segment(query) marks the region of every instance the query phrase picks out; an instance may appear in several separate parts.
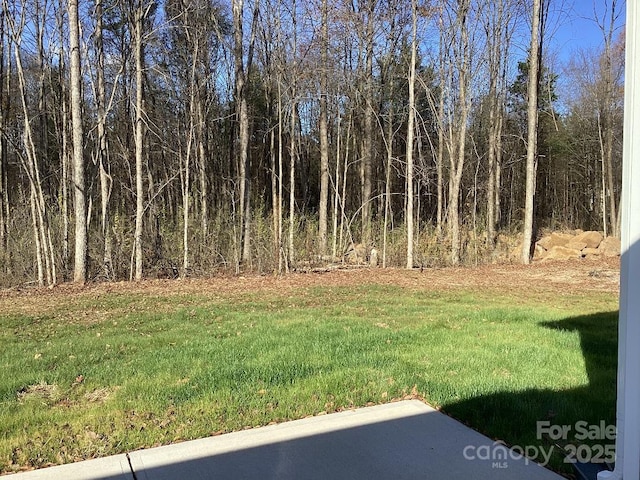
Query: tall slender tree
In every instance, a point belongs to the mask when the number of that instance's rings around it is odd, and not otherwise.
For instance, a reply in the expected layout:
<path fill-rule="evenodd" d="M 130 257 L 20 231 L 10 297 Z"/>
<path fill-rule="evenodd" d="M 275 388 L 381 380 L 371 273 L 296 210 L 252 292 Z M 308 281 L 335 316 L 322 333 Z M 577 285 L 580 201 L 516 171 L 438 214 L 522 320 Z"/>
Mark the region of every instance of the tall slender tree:
<path fill-rule="evenodd" d="M 416 106 L 415 97 L 416 69 L 417 44 L 418 40 L 417 35 L 417 0 L 411 0 L 412 24 L 411 57 L 410 61 L 408 79 L 408 118 L 407 129 L 406 152 L 407 173 L 406 184 L 406 212 L 405 219 L 407 227 L 407 237 L 406 268 L 412 270 L 414 261 L 413 257 L 414 253 L 414 165 L 413 157 L 414 145 L 414 132 L 415 110 Z"/>
<path fill-rule="evenodd" d="M 73 169 L 75 236 L 74 279 L 75 283 L 85 283 L 86 279 L 87 247 L 87 224 L 85 182 L 85 170 L 83 144 L 82 99 L 82 77 L 80 51 L 79 28 L 78 0 L 69 0 L 68 6 L 70 60 L 70 89 L 73 149 Z"/>
<path fill-rule="evenodd" d="M 501 143 L 504 107 L 503 103 L 505 84 L 504 78 L 510 39 L 512 26 L 511 25 L 514 14 L 510 12 L 509 5 L 506 0 L 497 0 L 497 2 L 492 2 L 482 9 L 487 48 L 489 85 L 488 96 L 489 121 L 488 132 L 488 149 L 487 153 L 488 161 L 488 173 L 486 202 L 487 220 L 486 218 L 487 244 L 491 250 L 495 245 L 496 230 L 499 215 L 501 152 Z"/>
<path fill-rule="evenodd" d="M 456 138 L 455 147 L 451 150 L 450 159 L 449 199 L 447 217 L 449 234 L 451 243 L 451 262 L 454 266 L 460 262 L 461 245 L 460 232 L 460 202 L 461 184 L 465 160 L 466 150 L 467 128 L 470 106 L 468 95 L 469 91 L 471 71 L 471 50 L 469 40 L 469 31 L 468 18 L 471 5 L 469 0 L 459 0 L 456 9 L 456 28 L 460 32 L 455 51 L 458 80 L 457 112 L 455 118 L 455 134 Z"/>
<path fill-rule="evenodd" d="M 321 29 L 321 72 L 319 125 L 320 145 L 320 184 L 319 217 L 319 229 L 318 236 L 319 250 L 321 255 L 326 254 L 327 245 L 328 207 L 329 181 L 329 147 L 328 122 L 328 110 L 327 106 L 328 100 L 328 75 L 329 71 L 328 58 L 329 37 L 328 12 L 328 0 L 322 0 L 321 11 L 322 18 Z"/>
<path fill-rule="evenodd" d="M 58 196 L 58 201 L 62 217 L 62 269 L 63 277 L 66 281 L 69 270 L 69 260 L 70 250 L 69 246 L 70 230 L 69 197 L 69 188 L 72 184 L 70 171 L 72 159 L 72 149 L 69 145 L 69 130 L 72 126 L 69 109 L 71 105 L 69 93 L 70 88 L 68 62 L 68 49 L 65 41 L 68 36 L 68 20 L 66 0 L 58 0 L 56 19 L 58 34 L 58 81 L 60 86 L 59 97 L 59 103 L 61 107 L 58 114 L 57 127 L 58 157 L 61 169 L 61 179 Z"/>
<path fill-rule="evenodd" d="M 7 154 L 6 139 L 4 134 L 0 133 L 0 253 L 4 253 L 6 249 L 7 227 L 7 221 L 6 214 L 8 210 L 5 204 L 5 198 L 8 204 L 7 180 L 6 182 L 7 173 Z M 9 96 L 5 94 L 5 22 L 5 17 L 6 13 L 4 7 L 0 12 L 0 132 L 6 131 L 7 115 L 6 111 L 8 106 L 4 99 Z"/>
<path fill-rule="evenodd" d="M 528 99 L 527 104 L 527 147 L 525 197 L 525 212 L 523 232 L 522 259 L 523 264 L 529 264 L 531 260 L 531 249 L 533 238 L 534 207 L 536 184 L 537 158 L 538 96 L 539 80 L 540 32 L 541 0 L 533 0 L 532 13 L 531 39 L 529 53 L 529 74 L 527 92 Z"/>
<path fill-rule="evenodd" d="M 145 125 L 144 116 L 144 87 L 143 83 L 144 73 L 144 40 L 143 33 L 144 21 L 151 5 L 145 7 L 143 0 L 137 0 L 133 16 L 134 48 L 135 66 L 135 81 L 136 85 L 134 133 L 135 139 L 135 163 L 136 207 L 134 242 L 135 254 L 135 273 L 134 277 L 136 281 L 141 280 L 143 275 L 143 232 L 144 210 L 143 166 Z"/>
<path fill-rule="evenodd" d="M 289 176 L 289 227 L 288 250 L 288 259 L 290 265 L 295 261 L 295 241 L 296 224 L 295 220 L 296 198 L 296 164 L 298 157 L 298 93 L 297 89 L 298 83 L 297 76 L 298 72 L 297 63 L 298 46 L 296 0 L 292 0 L 293 4 L 291 9 L 292 23 L 292 46 L 290 76 L 290 131 L 289 136 L 290 142 L 289 153 L 290 151 Z"/>
<path fill-rule="evenodd" d="M 94 45 L 96 53 L 96 103 L 97 123 L 96 127 L 97 137 L 96 153 L 99 172 L 101 211 L 100 223 L 103 242 L 103 255 L 102 264 L 104 277 L 111 280 L 114 274 L 113 270 L 112 245 L 110 226 L 110 213 L 109 206 L 112 189 L 113 180 L 110 174 L 110 167 L 107 128 L 107 99 L 105 81 L 105 58 L 103 34 L 103 0 L 96 0 L 94 8 L 95 29 L 94 40 Z"/>
<path fill-rule="evenodd" d="M 614 145 L 615 101 L 615 88 L 616 78 L 614 60 L 614 33 L 616 29 L 616 22 L 620 14 L 618 7 L 617 0 L 612 0 L 602 19 L 596 19 L 604 40 L 604 49 L 601 61 L 601 73 L 603 82 L 601 105 L 602 112 L 601 116 L 600 135 L 602 146 L 601 150 L 605 189 L 603 193 L 603 200 L 608 208 L 604 208 L 608 215 L 609 229 L 614 236 L 619 237 L 618 197 L 613 165 L 614 161 L 613 154 Z M 605 232 L 608 230 L 604 225 Z"/>
<path fill-rule="evenodd" d="M 31 120 L 28 90 L 22 56 L 22 43 L 27 21 L 26 11 L 22 10 L 15 16 L 7 16 L 11 40 L 14 50 L 15 64 L 18 83 L 18 88 L 23 117 L 23 139 L 24 155 L 19 155 L 21 163 L 28 179 L 31 216 L 34 235 L 36 265 L 39 285 L 53 285 L 57 282 L 56 273 L 55 252 L 53 246 L 50 224 L 49 211 L 44 195 L 41 170 L 38 160 L 38 151 L 34 137 L 36 136 Z M 3 0 L 3 10 L 13 12 L 7 0 Z M 44 34 L 43 29 L 38 29 L 39 37 Z M 42 38 L 38 38 L 37 42 L 38 46 L 43 42 Z M 39 97 L 40 106 L 43 100 Z"/>
<path fill-rule="evenodd" d="M 233 54 L 235 65 L 235 91 L 236 119 L 238 130 L 237 155 L 237 166 L 239 174 L 239 229 L 242 261 L 248 261 L 250 257 L 250 244 L 251 232 L 249 223 L 251 214 L 249 164 L 249 150 L 250 132 L 248 104 L 248 74 L 251 69 L 256 29 L 255 25 L 258 19 L 259 3 L 255 2 L 248 49 L 244 49 L 244 0 L 232 0 L 232 7 L 234 34 Z"/>

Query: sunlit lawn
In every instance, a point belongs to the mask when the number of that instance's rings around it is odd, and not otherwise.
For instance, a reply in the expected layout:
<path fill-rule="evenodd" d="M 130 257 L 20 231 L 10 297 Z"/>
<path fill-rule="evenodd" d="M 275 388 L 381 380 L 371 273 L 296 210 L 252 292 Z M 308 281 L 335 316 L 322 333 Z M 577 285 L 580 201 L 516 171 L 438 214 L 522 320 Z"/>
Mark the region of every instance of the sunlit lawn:
<path fill-rule="evenodd" d="M 536 438 L 536 420 L 549 420 L 557 424 L 574 424 L 577 420 L 614 422 L 615 391 L 617 298 L 612 294 L 568 295 L 537 295 L 528 299 L 479 291 L 419 292 L 392 286 L 302 288 L 296 294 L 250 293 L 225 300 L 202 293 L 198 296 L 104 294 L 97 298 L 61 297 L 57 306 L 33 316 L 8 312 L 0 313 L 0 472 L 66 462 L 194 438 L 416 395 L 491 437 L 518 445 L 546 442 Z"/>

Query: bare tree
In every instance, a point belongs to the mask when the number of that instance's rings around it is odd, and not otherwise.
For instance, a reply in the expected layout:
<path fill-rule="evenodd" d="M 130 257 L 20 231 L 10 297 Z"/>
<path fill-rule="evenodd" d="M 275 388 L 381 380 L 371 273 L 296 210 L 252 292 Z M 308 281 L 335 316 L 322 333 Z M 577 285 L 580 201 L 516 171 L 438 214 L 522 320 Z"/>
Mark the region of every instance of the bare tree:
<path fill-rule="evenodd" d="M 382 268 L 387 268 L 387 251 L 389 231 L 389 226 L 392 220 L 391 199 L 391 175 L 393 164 L 394 120 L 395 113 L 394 102 L 395 77 L 391 69 L 391 55 L 387 55 L 385 68 L 387 77 L 387 98 L 388 106 L 385 144 L 386 148 L 385 179 L 385 191 L 384 206 L 383 229 L 382 262 Z M 387 41 L 392 46 L 392 35 L 396 25 L 394 16 L 389 27 Z M 394 48 L 390 45 L 390 49 Z"/>
<path fill-rule="evenodd" d="M 621 13 L 617 7 L 617 0 L 612 0 L 602 18 L 598 19 L 596 13 L 596 21 L 602 33 L 604 40 L 604 50 L 601 61 L 601 73 L 603 86 L 602 91 L 601 107 L 602 113 L 599 118 L 599 136 L 601 140 L 601 146 L 603 173 L 603 180 L 605 187 L 603 194 L 603 200 L 608 207 L 604 210 L 608 212 L 608 220 L 613 236 L 619 237 L 618 218 L 618 199 L 616 193 L 613 163 L 614 126 L 615 102 L 615 84 L 616 80 L 615 67 L 613 59 L 614 55 L 613 35 L 616 29 L 616 23 Z M 605 233 L 607 230 L 606 225 L 604 225 Z"/>
<path fill-rule="evenodd" d="M 340 171 L 341 133 L 341 122 L 342 118 L 338 112 L 337 117 L 337 125 L 335 155 L 335 175 L 332 180 L 333 186 L 332 190 L 333 194 L 332 228 L 332 257 L 336 258 L 338 251 L 338 218 L 342 212 L 340 209 Z"/>
<path fill-rule="evenodd" d="M 436 218 L 436 230 L 438 239 L 441 239 L 445 217 L 444 171 L 445 143 L 450 156 L 452 153 L 452 140 L 451 135 L 445 137 L 446 129 L 446 125 L 445 100 L 449 92 L 452 74 L 450 74 L 451 64 L 449 53 L 450 47 L 447 33 L 445 29 L 445 6 L 441 5 L 439 9 L 439 15 L 438 26 L 439 32 L 438 65 L 439 91 L 437 107 L 431 107 L 435 112 L 437 124 L 438 136 L 438 147 L 436 155 L 437 195 Z"/>
<path fill-rule="evenodd" d="M 374 28 L 377 0 L 368 0 L 365 5 L 365 24 L 364 28 L 365 58 L 364 85 L 364 124 L 363 129 L 361 174 L 362 206 L 362 244 L 368 244 L 371 240 L 371 209 L 372 179 L 374 148 L 374 101 L 373 72 L 375 32 Z"/>
<path fill-rule="evenodd" d="M 408 116 L 407 130 L 406 151 L 407 174 L 406 183 L 406 211 L 405 220 L 407 227 L 406 269 L 413 269 L 414 231 L 414 176 L 413 172 L 414 166 L 413 156 L 414 146 L 415 95 L 416 71 L 417 41 L 417 9 L 416 0 L 411 1 L 412 23 L 411 60 L 410 60 L 408 80 L 408 107 L 409 111 Z"/>
<path fill-rule="evenodd" d="M 500 192 L 501 144 L 503 117 L 503 104 L 505 84 L 504 77 L 506 58 L 509 52 L 510 26 L 513 13 L 509 11 L 509 4 L 504 0 L 498 0 L 482 8 L 487 47 L 489 81 L 488 102 L 489 115 L 488 148 L 487 213 L 487 246 L 492 249 L 495 245 L 496 225 L 498 220 Z"/>
<path fill-rule="evenodd" d="M 270 8 L 264 9 L 268 19 L 268 24 L 262 29 L 265 54 L 265 68 L 270 78 L 267 90 L 268 100 L 275 110 L 273 114 L 275 123 L 272 127 L 270 133 L 271 179 L 273 222 L 273 236 L 274 258 L 277 258 L 277 273 L 281 274 L 288 265 L 285 261 L 283 241 L 283 201 L 284 179 L 284 118 L 283 93 L 284 73 L 286 69 L 284 62 L 284 52 L 282 18 L 282 1 L 278 0 L 276 8 Z"/>
<path fill-rule="evenodd" d="M 207 118 L 204 105 L 205 102 L 202 85 L 196 83 L 196 93 L 194 99 L 196 106 L 196 113 L 197 117 L 196 126 L 196 136 L 198 165 L 200 192 L 200 212 L 202 236 L 203 240 L 206 241 L 209 231 L 208 195 L 209 193 L 207 173 L 208 175 L 207 141 L 206 137 L 207 133 Z"/>
<path fill-rule="evenodd" d="M 189 225 L 191 185 L 190 180 L 192 148 L 198 121 L 198 114 L 196 104 L 196 75 L 199 44 L 197 40 L 192 43 L 192 58 L 191 71 L 188 88 L 189 92 L 189 115 L 188 126 L 186 134 L 186 145 L 183 152 L 180 152 L 181 162 L 181 178 L 183 205 L 183 260 L 182 273 L 185 278 L 189 269 Z M 185 34 L 187 38 L 191 35 L 187 27 L 185 30 Z M 188 14 L 186 11 L 182 14 Z"/>
<path fill-rule="evenodd" d="M 18 86 L 24 121 L 22 138 L 24 147 L 24 155 L 20 155 L 21 162 L 29 181 L 30 191 L 30 203 L 35 245 L 35 253 L 39 285 L 54 285 L 56 281 L 56 266 L 49 219 L 49 214 L 45 200 L 38 161 L 38 153 L 34 139 L 34 134 L 31 122 L 32 115 L 29 108 L 27 88 L 22 59 L 22 45 L 23 35 L 27 21 L 26 12 L 22 8 L 18 13 L 10 6 L 8 0 L 3 0 L 3 8 L 5 12 L 13 12 L 14 14 L 7 17 L 11 40 L 13 45 Z M 39 33 L 43 36 L 43 30 L 39 28 Z M 43 43 L 41 37 L 37 44 Z"/>
<path fill-rule="evenodd" d="M 87 223 L 85 185 L 85 170 L 83 148 L 82 101 L 82 77 L 80 53 L 78 0 L 69 0 L 68 6 L 70 60 L 70 89 L 72 126 L 73 160 L 74 207 L 75 217 L 75 247 L 74 270 L 74 283 L 85 283 L 86 279 L 87 244 Z"/>
<path fill-rule="evenodd" d="M 282 274 L 283 266 L 287 265 L 285 259 L 283 241 L 283 203 L 284 167 L 283 138 L 283 129 L 284 115 L 282 101 L 282 72 L 279 72 L 277 78 L 277 87 L 278 133 L 278 166 L 277 173 L 278 177 L 277 188 L 277 234 L 278 256 L 278 272 Z"/>
<path fill-rule="evenodd" d="M 298 124 L 297 73 L 297 25 L 296 2 L 294 0 L 291 11 L 292 19 L 292 54 L 290 72 L 290 141 L 289 198 L 289 227 L 288 250 L 288 263 L 293 264 L 295 260 L 295 250 L 294 246 L 295 228 L 295 181 L 296 163 L 298 155 L 297 128 Z"/>
<path fill-rule="evenodd" d="M 283 37 L 281 18 L 281 2 L 279 1 L 276 22 L 277 40 L 276 55 L 277 59 L 276 74 L 277 134 L 278 151 L 277 154 L 277 169 L 274 173 L 277 171 L 276 204 L 276 209 L 277 225 L 275 229 L 276 244 L 278 251 L 278 273 L 281 274 L 284 269 L 288 269 L 288 264 L 286 261 L 283 242 L 283 230 L 284 172 L 284 117 L 283 94 L 284 70 L 285 72 L 283 45 Z"/>
<path fill-rule="evenodd" d="M 5 73 L 8 80 L 10 77 L 10 73 L 5 71 L 5 18 L 6 12 L 4 8 L 0 11 L 0 252 L 4 253 L 6 249 L 7 236 L 8 210 L 7 171 L 7 142 L 4 133 L 6 129 L 9 92 L 8 87 L 6 90 L 7 94 L 5 96 Z M 6 56 L 10 59 L 10 54 Z"/>
<path fill-rule="evenodd" d="M 469 42 L 469 32 L 468 19 L 470 7 L 470 0 L 460 0 L 457 5 L 456 16 L 456 26 L 460 34 L 455 50 L 455 54 L 457 62 L 458 85 L 457 112 L 455 121 L 456 137 L 456 144 L 450 156 L 450 168 L 448 213 L 447 217 L 449 234 L 451 242 L 451 263 L 455 265 L 460 262 L 461 241 L 460 236 L 460 218 L 459 203 L 462 177 L 465 160 L 465 148 L 467 132 L 467 127 L 470 105 L 468 95 L 471 73 L 471 50 Z"/>
<path fill-rule="evenodd" d="M 142 280 L 143 270 L 143 232 L 144 210 L 143 165 L 145 124 L 144 117 L 144 88 L 143 84 L 144 66 L 144 44 L 143 29 L 145 17 L 151 8 L 151 4 L 145 9 L 143 0 L 138 0 L 134 13 L 134 23 L 133 21 L 136 91 L 134 136 L 135 134 L 135 172 L 136 194 L 136 209 L 134 243 L 135 253 L 135 281 Z"/>
<path fill-rule="evenodd" d="M 328 94 L 328 49 L 329 45 L 328 6 L 327 0 L 322 0 L 321 49 L 321 58 L 320 113 L 319 124 L 320 146 L 320 184 L 319 227 L 318 238 L 320 255 L 326 254 L 328 217 L 327 215 L 328 205 L 329 181 L 329 147 L 327 98 Z"/>
<path fill-rule="evenodd" d="M 103 0 L 96 0 L 94 8 L 95 28 L 94 38 L 96 54 L 96 103 L 97 123 L 96 127 L 97 135 L 97 161 L 99 172 L 101 208 L 101 230 L 103 241 L 103 272 L 106 279 L 113 279 L 113 273 L 112 245 L 110 226 L 109 203 L 111 195 L 113 179 L 110 174 L 110 168 L 106 118 L 107 112 L 105 78 L 105 59 L 103 35 Z"/>
<path fill-rule="evenodd" d="M 527 122 L 527 149 L 526 172 L 525 213 L 523 234 L 522 257 L 523 264 L 529 264 L 531 260 L 531 248 L 533 239 L 534 201 L 536 185 L 537 155 L 538 98 L 539 78 L 538 74 L 539 70 L 540 40 L 539 41 L 540 30 L 541 0 L 533 0 L 531 36 L 529 55 L 529 63 Z"/>
<path fill-rule="evenodd" d="M 248 261 L 250 257 L 250 229 L 249 220 L 251 211 L 250 204 L 248 165 L 249 159 L 249 125 L 247 76 L 251 67 L 255 34 L 255 26 L 258 16 L 258 3 L 255 4 L 253 19 L 248 51 L 245 58 L 244 39 L 244 0 L 232 0 L 234 35 L 234 42 L 233 53 L 235 64 L 235 91 L 236 119 L 239 131 L 237 161 L 239 174 L 239 185 L 240 237 L 242 261 Z"/>
<path fill-rule="evenodd" d="M 58 197 L 62 218 L 62 267 L 63 279 L 67 279 L 69 268 L 69 250 L 70 225 L 69 202 L 70 170 L 72 161 L 69 143 L 69 129 L 72 124 L 70 120 L 70 108 L 69 93 L 70 85 L 67 77 L 68 73 L 67 60 L 68 53 L 65 48 L 65 40 L 69 35 L 65 26 L 68 22 L 65 17 L 68 10 L 65 0 L 59 0 L 56 13 L 58 40 L 58 81 L 60 86 L 59 99 L 60 108 L 58 115 L 58 119 L 55 123 L 57 127 L 57 137 L 59 148 L 58 156 L 62 172 Z"/>

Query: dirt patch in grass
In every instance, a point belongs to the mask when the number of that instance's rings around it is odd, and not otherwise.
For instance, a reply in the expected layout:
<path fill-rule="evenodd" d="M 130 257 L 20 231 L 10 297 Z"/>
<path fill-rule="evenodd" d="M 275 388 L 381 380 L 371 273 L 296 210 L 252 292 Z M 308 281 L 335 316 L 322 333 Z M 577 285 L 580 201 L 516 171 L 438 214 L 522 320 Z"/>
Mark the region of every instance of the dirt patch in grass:
<path fill-rule="evenodd" d="M 417 291 L 459 290 L 498 291 L 526 295 L 550 293 L 585 294 L 600 292 L 615 293 L 619 291 L 619 258 L 557 262 L 541 262 L 526 266 L 515 264 L 484 265 L 473 267 L 430 268 L 409 270 L 399 269 L 363 268 L 337 269 L 325 272 L 294 273 L 284 276 L 248 274 L 207 278 L 193 278 L 173 280 L 146 280 L 139 282 L 93 283 L 83 286 L 68 284 L 57 285 L 53 288 L 33 288 L 0 290 L 0 310 L 7 313 L 40 314 L 59 308 L 61 299 L 83 301 L 98 300 L 106 295 L 141 295 L 148 299 L 160 297 L 202 296 L 213 299 L 231 299 L 248 294 L 263 294 L 287 295 L 295 291 L 326 287 L 355 287 L 394 285 Z M 100 311 L 84 312 L 88 321 L 97 321 L 101 316 Z"/>
<path fill-rule="evenodd" d="M 106 401 L 110 396 L 114 392 L 114 388 L 103 387 L 92 391 L 85 393 L 83 397 L 87 402 L 94 403 L 102 403 Z"/>
<path fill-rule="evenodd" d="M 60 388 L 55 384 L 48 384 L 42 381 L 41 383 L 30 385 L 17 392 L 17 396 L 20 403 L 24 403 L 31 399 L 39 399 L 46 402 L 55 403 L 61 396 Z"/>

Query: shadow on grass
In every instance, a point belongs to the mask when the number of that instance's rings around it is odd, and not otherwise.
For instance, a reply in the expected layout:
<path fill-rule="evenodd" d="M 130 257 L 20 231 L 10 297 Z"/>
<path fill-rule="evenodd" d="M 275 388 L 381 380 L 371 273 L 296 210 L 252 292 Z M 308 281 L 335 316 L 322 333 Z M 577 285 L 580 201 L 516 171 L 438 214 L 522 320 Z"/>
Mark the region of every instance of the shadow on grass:
<path fill-rule="evenodd" d="M 132 452 L 131 462 L 137 477 L 171 480 L 184 477 L 187 472 L 191 478 L 289 478 L 322 479 L 329 478 L 352 479 L 378 478 L 437 479 L 550 479 L 558 476 L 532 464 L 527 465 L 505 454 L 502 445 L 465 428 L 459 423 L 435 411 L 401 417 L 288 440 L 275 440 L 267 444 L 214 453 L 210 450 L 203 456 L 194 455 L 193 447 L 185 444 L 186 454 L 173 460 L 165 456 L 164 450 Z M 554 449 L 555 457 L 549 466 L 568 475 L 572 468 L 562 462 L 565 454 L 548 439 L 537 439 L 537 421 L 546 420 L 552 425 L 569 425 L 572 429 L 565 439 L 557 440 L 559 444 L 574 443 L 576 421 L 583 421 L 590 425 L 614 424 L 617 359 L 617 312 L 604 312 L 597 314 L 541 323 L 542 327 L 554 330 L 578 332 L 588 376 L 588 386 L 566 390 L 529 390 L 517 392 L 503 392 L 446 405 L 442 410 L 490 437 L 508 442 L 527 440 L 520 446 L 536 445 Z M 480 458 L 480 444 L 486 447 L 491 458 Z M 225 441 L 233 443 L 232 436 L 228 436 Z M 203 441 L 215 442 L 223 437 Z M 473 459 L 465 456 L 470 452 L 474 455 Z"/>
<path fill-rule="evenodd" d="M 579 332 L 589 385 L 566 390 L 536 389 L 512 392 L 502 392 L 490 395 L 483 395 L 470 399 L 443 405 L 443 411 L 485 434 L 513 445 L 516 438 L 519 443 L 526 439 L 526 445 L 555 446 L 551 467 L 563 473 L 568 473 L 573 469 L 565 460 L 566 455 L 573 458 L 571 445 L 592 444 L 594 449 L 583 447 L 578 460 L 588 460 L 589 453 L 597 454 L 595 444 L 607 445 L 616 443 L 608 439 L 583 440 L 575 437 L 581 433 L 580 428 L 576 429 L 576 422 L 584 422 L 588 425 L 600 425 L 603 420 L 606 425 L 615 425 L 617 362 L 617 334 L 618 312 L 612 311 L 548 322 L 541 322 L 540 326 L 554 330 Z M 567 434 L 555 439 L 546 434 L 538 435 L 537 424 L 544 420 L 550 425 L 569 425 Z"/>

